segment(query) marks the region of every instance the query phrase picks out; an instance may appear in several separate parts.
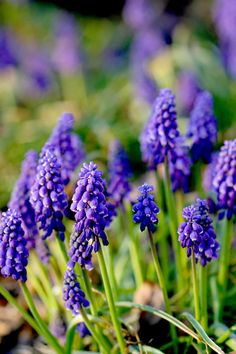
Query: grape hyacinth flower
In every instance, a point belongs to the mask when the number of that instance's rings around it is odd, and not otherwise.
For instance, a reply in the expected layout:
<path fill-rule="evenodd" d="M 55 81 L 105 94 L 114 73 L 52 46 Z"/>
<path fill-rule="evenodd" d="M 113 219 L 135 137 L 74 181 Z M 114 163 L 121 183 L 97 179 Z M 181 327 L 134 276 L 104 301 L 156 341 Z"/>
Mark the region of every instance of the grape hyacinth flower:
<path fill-rule="evenodd" d="M 188 71 L 182 71 L 179 76 L 178 79 L 177 86 L 177 90 L 181 107 L 184 113 L 190 113 L 193 108 L 195 100 L 198 94 L 201 90 L 200 91 L 200 86 L 196 77 L 192 72 Z"/>
<path fill-rule="evenodd" d="M 15 46 L 11 32 L 7 28 L 1 27 L 0 28 L 0 70 L 3 70 L 10 67 L 15 67 L 17 64 L 17 59 L 16 54 L 14 50 Z"/>
<path fill-rule="evenodd" d="M 100 245 L 100 241 L 102 241 L 103 245 L 108 245 L 108 241 L 104 230 L 107 224 L 108 212 L 107 204 L 105 194 L 105 182 L 102 177 L 102 171 L 97 169 L 97 165 L 92 162 L 88 163 L 90 164 L 84 163 L 79 176 L 76 189 L 72 199 L 71 209 L 75 214 L 75 223 L 70 242 L 70 248 L 69 253 L 71 266 L 74 267 L 76 262 L 90 270 L 93 266 L 91 261 L 92 251 L 98 252 Z"/>
<path fill-rule="evenodd" d="M 201 265 L 205 267 L 208 262 L 218 257 L 219 248 L 219 244 L 216 239 L 216 235 L 212 225 L 212 220 L 209 215 L 209 211 L 205 200 L 197 199 L 195 203 L 192 205 L 183 209 L 183 213 L 182 214 L 186 221 L 180 224 L 178 231 L 179 236 L 178 239 L 180 241 L 182 248 L 187 248 L 187 256 L 189 257 L 193 253 L 197 261 L 199 260 Z"/>
<path fill-rule="evenodd" d="M 140 223 L 140 230 L 143 231 L 147 228 L 150 232 L 155 232 L 158 221 L 156 214 L 159 213 L 159 209 L 154 200 L 154 195 L 150 193 L 154 190 L 153 186 L 149 185 L 145 183 L 146 184 L 144 184 L 138 188 L 140 192 L 141 195 L 137 198 L 138 202 L 134 204 L 132 209 L 134 213 L 133 220 L 136 223 Z"/>
<path fill-rule="evenodd" d="M 52 54 L 52 61 L 57 71 L 67 75 L 71 75 L 77 72 L 81 69 L 82 61 L 81 50 L 80 35 L 80 31 L 78 30 L 76 21 L 74 16 L 69 13 L 64 11 L 59 13 L 59 15 L 56 19 L 55 26 L 55 40 L 53 49 Z"/>
<path fill-rule="evenodd" d="M 82 143 L 77 135 L 72 133 L 74 122 L 74 116 L 70 113 L 64 113 L 60 118 L 57 125 L 53 131 L 48 141 L 49 144 L 53 145 L 62 165 L 61 175 L 64 183 L 66 185 L 68 184 L 71 178 L 72 174 L 81 161 L 83 160 L 85 156 L 83 148 Z"/>
<path fill-rule="evenodd" d="M 87 327 L 84 322 L 80 322 L 76 327 L 77 332 L 79 332 L 81 338 L 83 338 L 87 336 L 91 336 L 91 333 Z"/>
<path fill-rule="evenodd" d="M 85 298 L 85 293 L 81 290 L 79 282 L 77 280 L 74 270 L 69 267 L 66 271 L 64 276 L 63 293 L 63 298 L 65 305 L 66 308 L 71 311 L 72 315 L 77 316 L 80 312 L 81 306 L 86 307 L 90 306 L 89 305 L 89 301 Z"/>
<path fill-rule="evenodd" d="M 234 0 L 230 0 L 226 1 L 222 0 L 216 0 L 214 8 L 214 18 L 216 27 L 220 41 L 220 45 L 222 53 L 223 60 L 231 76 L 235 79 L 236 77 L 236 62 L 235 58 L 236 48 L 235 31 L 236 25 L 236 4 Z"/>
<path fill-rule="evenodd" d="M 149 0 L 126 0 L 125 5 L 123 9 L 123 16 L 124 20 L 130 28 L 136 31 L 138 30 L 139 31 L 148 26 L 149 26 L 155 21 L 156 17 L 156 12 L 152 2 Z"/>
<path fill-rule="evenodd" d="M 214 144 L 217 139 L 217 125 L 213 110 L 213 102 L 212 95 L 208 91 L 200 92 L 195 101 L 194 107 L 191 113 L 189 127 L 187 135 L 188 137 L 192 138 L 192 142 L 193 142 L 191 150 L 193 163 L 201 159 L 206 163 L 210 163 Z"/>
<path fill-rule="evenodd" d="M 191 162 L 189 155 L 187 146 L 184 145 L 184 141 L 182 137 L 180 137 L 176 139 L 176 141 L 175 148 L 170 151 L 168 156 L 169 156 L 168 162 L 169 164 L 169 170 L 171 182 L 172 191 L 174 192 L 178 190 L 183 190 L 184 193 L 188 192 L 189 188 L 189 182 Z"/>
<path fill-rule="evenodd" d="M 218 207 L 221 211 L 218 218 L 226 217 L 227 219 L 231 219 L 233 215 L 236 215 L 236 191 L 235 187 L 236 183 L 236 139 L 233 140 L 225 141 L 224 145 L 222 146 L 220 151 L 215 169 L 215 173 L 213 181 L 213 187 L 217 195 Z"/>
<path fill-rule="evenodd" d="M 16 183 L 12 193 L 11 198 L 8 204 L 9 208 L 14 209 L 20 213 L 23 222 L 22 225 L 24 229 L 27 242 L 27 248 L 30 249 L 35 247 L 35 241 L 38 234 L 38 230 L 35 218 L 35 212 L 33 207 L 30 202 L 30 190 L 33 184 L 35 179 L 37 166 L 38 156 L 37 152 L 32 150 L 27 152 L 24 160 L 22 164 L 21 173 L 19 178 Z"/>
<path fill-rule="evenodd" d="M 39 224 L 39 229 L 43 230 L 44 233 L 42 238 L 45 239 L 52 234 L 53 230 L 57 231 L 61 240 L 64 241 L 64 236 L 65 228 L 62 222 L 64 212 L 68 204 L 67 197 L 64 191 L 64 186 L 61 177 L 61 166 L 52 146 L 46 145 L 41 152 L 36 175 L 35 181 L 31 189 L 30 201 L 35 210 L 36 220 Z"/>
<path fill-rule="evenodd" d="M 123 202 L 128 196 L 130 191 L 131 191 L 131 187 L 129 181 L 130 176 L 131 177 L 132 173 L 131 168 L 128 157 L 120 142 L 116 140 L 111 144 L 110 149 L 109 159 L 108 166 L 109 176 L 108 193 L 115 202 L 117 206 L 122 206 Z"/>
<path fill-rule="evenodd" d="M 141 145 L 141 149 L 144 162 L 148 164 L 149 168 L 154 169 L 156 168 L 158 164 L 163 163 L 166 157 L 170 151 L 174 149 L 176 139 L 179 135 L 177 124 L 177 115 L 175 107 L 175 97 L 170 89 L 162 89 L 154 104 L 151 116 L 150 117 L 144 128 L 140 138 Z"/>
<path fill-rule="evenodd" d="M 67 324 L 63 315 L 58 315 L 54 316 L 50 324 L 49 328 L 51 332 L 56 338 L 60 340 L 60 342 L 64 344 L 66 339 Z"/>
<path fill-rule="evenodd" d="M 17 211 L 8 208 L 7 212 L 2 213 L 2 216 L 0 222 L 0 271 L 2 276 L 7 277 L 11 277 L 15 280 L 20 280 L 24 283 L 27 279 L 26 267 L 28 263 L 28 258 L 29 254 L 26 245 L 26 240 L 24 232 L 20 215 Z"/>

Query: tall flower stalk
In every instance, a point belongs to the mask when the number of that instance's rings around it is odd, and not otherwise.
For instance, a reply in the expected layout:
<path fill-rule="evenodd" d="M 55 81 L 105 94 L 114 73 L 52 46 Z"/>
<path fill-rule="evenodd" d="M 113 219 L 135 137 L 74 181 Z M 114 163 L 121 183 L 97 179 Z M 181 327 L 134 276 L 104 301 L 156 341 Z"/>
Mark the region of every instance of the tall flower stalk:
<path fill-rule="evenodd" d="M 156 216 L 159 212 L 159 208 L 155 203 L 153 193 L 152 195 L 153 186 L 145 184 L 138 188 L 141 194 L 138 198 L 138 202 L 133 206 L 134 217 L 133 215 L 133 221 L 140 224 L 140 229 L 142 232 L 147 228 L 150 245 L 152 255 L 155 269 L 162 293 L 167 313 L 172 314 L 171 308 L 169 300 L 166 286 L 165 281 L 162 270 L 160 264 L 157 252 L 156 247 L 153 240 L 153 232 L 156 231 L 156 225 L 158 224 L 158 220 Z M 176 333 L 175 328 L 171 325 L 171 332 L 172 338 L 175 344 L 176 337 Z M 176 347 L 174 343 L 175 349 L 176 351 Z"/>

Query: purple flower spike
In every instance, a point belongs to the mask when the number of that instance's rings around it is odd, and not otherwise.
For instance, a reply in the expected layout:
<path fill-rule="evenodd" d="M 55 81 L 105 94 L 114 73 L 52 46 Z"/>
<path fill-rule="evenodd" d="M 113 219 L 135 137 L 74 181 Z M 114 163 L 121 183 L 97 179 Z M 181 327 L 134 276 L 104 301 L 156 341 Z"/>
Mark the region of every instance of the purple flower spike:
<path fill-rule="evenodd" d="M 64 344 L 66 339 L 66 335 L 67 325 L 64 316 L 56 314 L 58 315 L 54 316 L 50 324 L 49 328 L 51 332 L 56 338 L 60 340 L 60 342 Z"/>
<path fill-rule="evenodd" d="M 30 190 L 34 182 L 37 167 L 38 155 L 35 151 L 28 151 L 23 162 L 20 176 L 16 183 L 12 193 L 11 198 L 9 202 L 9 208 L 14 209 L 20 213 L 23 223 L 23 227 L 25 231 L 25 236 L 27 240 L 27 248 L 30 249 L 35 247 L 35 242 L 38 231 L 35 218 L 35 213 L 33 208 L 30 202 Z"/>
<path fill-rule="evenodd" d="M 64 185 L 68 184 L 74 171 L 79 164 L 84 158 L 85 156 L 82 144 L 78 136 L 72 133 L 74 122 L 74 116 L 70 113 L 64 113 L 60 118 L 57 125 L 53 131 L 51 136 L 48 141 L 48 143 L 54 146 L 56 154 L 60 159 L 62 165 L 62 169 L 61 173 Z"/>
<path fill-rule="evenodd" d="M 152 24 L 156 18 L 156 10 L 152 5 L 154 4 L 149 0 L 126 0 L 125 5 L 123 11 L 123 16 L 124 20 L 127 24 L 129 26 L 134 30 L 137 31 L 137 30 L 141 30 Z"/>
<path fill-rule="evenodd" d="M 104 246 L 109 244 L 104 230 L 107 225 L 108 209 L 105 194 L 105 183 L 102 177 L 102 171 L 97 169 L 97 165 L 92 162 L 88 163 L 90 164 L 84 163 L 80 173 L 75 192 L 72 199 L 71 209 L 75 214 L 75 223 L 70 242 L 70 247 L 69 254 L 72 268 L 76 262 L 90 270 L 93 266 L 91 261 L 92 251 L 97 252 L 99 249 L 99 241 L 101 240 Z"/>
<path fill-rule="evenodd" d="M 145 126 L 143 131 L 141 135 L 141 149 L 144 162 L 148 164 L 149 168 L 155 169 L 157 165 L 164 162 L 165 156 L 167 156 L 170 151 L 174 149 L 175 145 L 175 141 L 179 134 L 176 118 L 177 116 L 175 106 L 175 97 L 170 89 L 162 89 L 159 95 L 154 103 L 153 110 L 151 116 Z"/>
<path fill-rule="evenodd" d="M 236 182 L 236 139 L 232 140 L 226 141 L 222 147 L 219 154 L 215 170 L 215 173 L 213 181 L 213 187 L 217 194 L 218 207 L 221 211 L 219 215 L 220 219 L 226 216 L 229 219 L 231 219 L 233 215 L 236 215 L 236 188 L 235 190 Z"/>
<path fill-rule="evenodd" d="M 22 225 L 20 214 L 14 210 L 8 209 L 7 212 L 2 213 L 2 216 L 0 222 L 0 269 L 2 276 L 7 277 L 11 277 L 15 280 L 20 280 L 24 283 L 27 279 L 26 267 L 28 263 L 28 258 L 29 254 L 26 245 L 26 240 L 24 232 Z"/>
<path fill-rule="evenodd" d="M 138 203 L 134 204 L 132 209 L 134 213 L 133 220 L 136 223 L 140 223 L 140 230 L 143 231 L 147 228 L 150 232 L 155 232 L 158 221 L 156 214 L 159 213 L 159 209 L 154 200 L 154 196 L 150 193 L 154 190 L 153 186 L 146 184 L 144 184 L 138 188 L 141 194 L 138 198 Z"/>
<path fill-rule="evenodd" d="M 131 191 L 131 187 L 129 183 L 129 179 L 132 174 L 130 165 L 128 157 L 125 151 L 119 141 L 115 141 L 111 144 L 110 149 L 109 164 L 108 166 L 109 176 L 108 193 L 115 202 L 117 206 L 121 206 L 123 202 L 128 196 L 130 191 Z"/>
<path fill-rule="evenodd" d="M 65 307 L 71 311 L 72 315 L 77 316 L 80 312 L 81 306 L 86 307 L 90 306 L 89 305 L 89 301 L 85 298 L 85 293 L 81 290 L 79 282 L 78 282 L 75 274 L 73 269 L 68 268 L 65 273 L 64 277 L 63 294 L 63 298 L 65 305 Z"/>
<path fill-rule="evenodd" d="M 194 107 L 191 113 L 189 127 L 187 136 L 192 138 L 193 144 L 191 150 L 193 163 L 201 159 L 206 163 L 210 162 L 214 144 L 217 139 L 217 125 L 213 110 L 213 100 L 211 95 L 208 91 L 204 91 L 199 94 L 195 102 Z"/>
<path fill-rule="evenodd" d="M 195 256 L 197 261 L 199 260 L 201 265 L 204 266 L 209 262 L 214 259 L 218 257 L 219 248 L 219 244 L 216 240 L 216 235 L 212 225 L 212 220 L 209 215 L 207 204 L 205 200 L 197 199 L 195 204 L 192 205 L 183 209 L 183 217 L 187 220 L 179 226 L 178 231 L 179 236 L 178 238 L 183 248 L 187 248 L 187 256 L 189 257 L 193 252 Z"/>
<path fill-rule="evenodd" d="M 189 182 L 191 162 L 189 155 L 187 146 L 184 145 L 184 140 L 180 137 L 176 139 L 176 141 L 175 148 L 170 151 L 169 156 L 169 170 L 170 174 L 172 191 L 174 192 L 178 190 L 183 190 L 184 193 L 188 192 L 189 188 Z"/>
<path fill-rule="evenodd" d="M 40 155 L 35 181 L 32 187 L 31 192 L 30 201 L 35 210 L 36 220 L 39 224 L 39 228 L 44 230 L 43 239 L 45 239 L 51 235 L 54 230 L 58 232 L 61 240 L 64 240 L 64 236 L 65 228 L 62 222 L 64 212 L 68 203 L 61 177 L 61 166 L 54 151 L 53 147 L 46 145 Z"/>

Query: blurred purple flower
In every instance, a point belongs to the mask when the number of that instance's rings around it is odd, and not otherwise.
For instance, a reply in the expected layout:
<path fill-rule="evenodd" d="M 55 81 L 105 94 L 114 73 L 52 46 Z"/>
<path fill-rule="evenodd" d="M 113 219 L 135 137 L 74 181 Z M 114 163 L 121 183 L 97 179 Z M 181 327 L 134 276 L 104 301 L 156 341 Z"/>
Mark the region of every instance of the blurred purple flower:
<path fill-rule="evenodd" d="M 173 193 L 177 190 L 183 190 L 184 193 L 188 192 L 189 188 L 189 181 L 191 164 L 191 160 L 189 154 L 189 150 L 187 146 L 186 146 L 182 137 L 178 137 L 175 142 L 175 148 L 171 149 L 168 156 L 169 170 L 171 181 L 171 185 Z"/>
<path fill-rule="evenodd" d="M 60 12 L 56 20 L 55 27 L 55 39 L 54 46 L 52 54 L 52 61 L 55 69 L 60 72 L 66 74 L 72 74 L 81 69 L 82 59 L 81 54 L 80 33 L 76 23 L 75 17 L 73 15 L 66 12 Z"/>
<path fill-rule="evenodd" d="M 208 193 L 213 191 L 213 181 L 215 174 L 216 171 L 215 170 L 218 158 L 218 151 L 217 153 L 213 153 L 212 156 L 211 163 L 207 165 L 204 171 L 203 180 L 203 184 L 204 190 Z"/>
<path fill-rule="evenodd" d="M 188 71 L 182 71 L 179 76 L 178 78 L 177 85 L 178 99 L 180 103 L 182 111 L 185 113 L 190 113 L 193 108 L 195 100 L 199 92 L 201 91 L 199 83 L 196 77 L 192 72 Z"/>
<path fill-rule="evenodd" d="M 52 334 L 58 339 L 59 339 L 62 344 L 64 344 L 66 339 L 66 335 L 67 325 L 65 319 L 63 315 L 58 315 L 57 313 L 57 315 L 53 317 L 51 322 L 50 323 L 49 328 Z"/>
<path fill-rule="evenodd" d="M 126 0 L 125 5 L 123 9 L 123 18 L 126 23 L 129 27 L 135 31 L 139 31 L 148 26 L 149 26 L 155 21 L 156 17 L 156 10 L 154 6 L 153 7 L 154 3 L 150 0 Z"/>
<path fill-rule="evenodd" d="M 10 208 L 15 210 L 20 213 L 22 220 L 22 225 L 25 231 L 25 237 L 27 241 L 27 248 L 30 249 L 35 247 L 35 241 L 38 234 L 38 230 L 35 218 L 35 213 L 33 208 L 30 202 L 30 191 L 35 179 L 38 159 L 38 153 L 32 150 L 27 152 L 24 160 L 22 164 L 21 173 L 16 183 L 12 193 L 11 198 L 8 204 Z"/>
<path fill-rule="evenodd" d="M 211 157 L 214 145 L 217 139 L 217 124 L 216 119 L 214 115 L 213 104 L 213 100 L 212 95 L 207 91 L 199 93 L 195 101 L 194 107 L 191 113 L 187 135 L 189 137 L 192 139 L 192 145 L 191 150 L 193 163 L 201 159 L 206 163 L 208 163 L 211 161 Z"/>
<path fill-rule="evenodd" d="M 127 155 L 124 149 L 119 141 L 116 140 L 111 143 L 110 148 L 109 159 L 108 163 L 109 179 L 108 187 L 107 189 L 108 193 L 115 202 L 117 206 L 122 206 L 123 202 L 128 196 L 131 190 L 131 185 L 130 187 L 129 179 L 132 174 L 130 163 Z"/>
<path fill-rule="evenodd" d="M 11 32 L 7 28 L 1 27 L 0 28 L 0 70 L 10 67 L 14 67 L 16 66 L 18 62 L 15 50 L 14 49 L 15 47 L 13 37 Z"/>
<path fill-rule="evenodd" d="M 233 215 L 236 215 L 236 160 L 236 139 L 228 141 L 225 141 L 223 146 L 221 148 L 216 164 L 213 182 L 213 186 L 215 191 L 216 191 L 219 210 L 221 210 L 219 216 L 221 218 L 226 217 L 229 219 L 231 219 Z"/>
<path fill-rule="evenodd" d="M 80 322 L 76 327 L 77 332 L 79 332 L 81 338 L 83 338 L 87 336 L 91 336 L 91 333 L 86 326 L 84 322 Z"/>

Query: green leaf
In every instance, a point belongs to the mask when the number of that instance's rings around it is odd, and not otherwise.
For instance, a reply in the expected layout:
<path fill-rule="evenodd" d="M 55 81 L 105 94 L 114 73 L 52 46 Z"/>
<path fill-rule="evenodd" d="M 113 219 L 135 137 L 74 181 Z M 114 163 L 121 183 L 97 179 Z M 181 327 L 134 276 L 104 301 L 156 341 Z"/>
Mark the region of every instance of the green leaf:
<path fill-rule="evenodd" d="M 137 345 L 135 346 L 129 346 L 130 349 L 133 354 L 138 353 L 140 353 L 140 350 L 139 349 L 141 348 L 145 354 L 164 354 L 164 352 L 163 352 L 158 349 L 145 345 Z"/>
<path fill-rule="evenodd" d="M 188 320 L 199 334 L 205 344 L 209 345 L 214 351 L 220 354 L 224 354 L 224 351 L 208 336 L 198 321 L 196 321 L 194 317 L 190 314 L 186 312 L 185 311 L 182 315 Z"/>
<path fill-rule="evenodd" d="M 188 334 L 197 340 L 199 340 L 199 338 L 197 334 L 184 324 L 180 321 L 172 316 L 161 310 L 152 307 L 148 305 L 142 305 L 131 302 L 125 301 L 121 302 L 116 302 L 116 306 L 118 307 L 135 308 L 139 309 L 139 310 L 151 313 L 154 315 L 166 320 L 182 330 L 184 332 Z"/>

